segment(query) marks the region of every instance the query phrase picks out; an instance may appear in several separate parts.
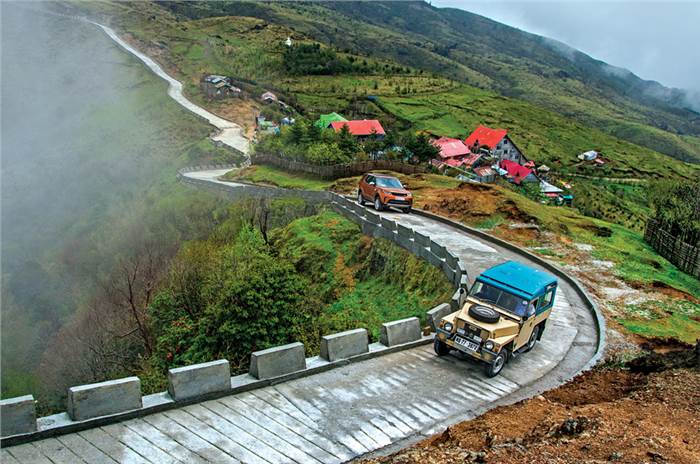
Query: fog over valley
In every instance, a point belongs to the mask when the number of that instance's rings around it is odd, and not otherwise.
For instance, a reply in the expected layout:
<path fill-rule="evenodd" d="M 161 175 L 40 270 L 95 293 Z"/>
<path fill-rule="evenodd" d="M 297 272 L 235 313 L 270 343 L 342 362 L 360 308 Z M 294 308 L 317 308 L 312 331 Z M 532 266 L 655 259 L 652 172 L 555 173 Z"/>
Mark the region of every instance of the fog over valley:
<path fill-rule="evenodd" d="M 159 197 L 153 193 L 153 185 L 173 184 L 175 176 L 173 163 L 183 152 L 184 144 L 203 139 L 210 130 L 165 96 L 166 84 L 117 46 L 98 28 L 90 24 L 37 12 L 41 4 L 25 5 L 2 2 L 2 392 L 4 397 L 32 392 L 41 395 L 49 371 L 68 361 L 59 348 L 70 354 L 81 340 L 60 333 L 84 308 L 96 304 L 95 296 L 118 262 L 154 236 L 179 236 L 167 227 L 181 219 L 174 216 L 152 229 L 148 221 L 158 221 Z M 188 131 L 174 130 L 174 124 L 187 123 Z M 62 381 L 71 382 L 68 374 L 51 388 L 60 389 Z"/>

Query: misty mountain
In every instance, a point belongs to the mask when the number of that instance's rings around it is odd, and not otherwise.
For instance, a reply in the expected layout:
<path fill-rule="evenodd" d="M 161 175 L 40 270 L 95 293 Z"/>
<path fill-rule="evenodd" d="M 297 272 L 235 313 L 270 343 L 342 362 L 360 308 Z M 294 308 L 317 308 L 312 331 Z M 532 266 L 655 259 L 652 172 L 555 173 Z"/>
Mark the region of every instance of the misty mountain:
<path fill-rule="evenodd" d="M 558 41 L 526 32 L 459 9 L 434 7 L 424 2 L 326 2 L 322 3 L 160 2 L 162 6 L 186 18 L 193 19 L 225 15 L 250 16 L 286 26 L 316 40 L 353 53 L 381 57 L 482 88 L 493 90 L 505 96 L 523 99 L 605 131 L 615 136 L 686 161 L 700 162 L 700 102 L 684 90 L 667 88 L 657 82 L 644 80 L 629 71 L 595 59 Z"/>

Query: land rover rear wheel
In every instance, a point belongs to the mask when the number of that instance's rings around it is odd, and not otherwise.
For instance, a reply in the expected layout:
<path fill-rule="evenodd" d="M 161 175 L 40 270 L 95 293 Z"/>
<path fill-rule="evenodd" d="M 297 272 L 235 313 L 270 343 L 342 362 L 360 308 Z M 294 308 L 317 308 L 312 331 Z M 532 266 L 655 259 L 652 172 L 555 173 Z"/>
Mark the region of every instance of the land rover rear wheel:
<path fill-rule="evenodd" d="M 437 338 L 435 338 L 434 345 L 434 349 L 435 353 L 439 356 L 444 356 L 448 354 L 450 350 L 450 347 L 445 343 L 441 341 Z"/>
<path fill-rule="evenodd" d="M 498 375 L 502 370 L 506 363 L 507 359 L 507 353 L 505 349 L 500 352 L 492 362 L 485 365 L 485 373 L 487 377 L 494 377 Z"/>
<path fill-rule="evenodd" d="M 535 326 L 528 341 L 526 350 L 524 351 L 528 352 L 532 350 L 536 344 L 540 329 L 540 325 L 536 326 Z"/>

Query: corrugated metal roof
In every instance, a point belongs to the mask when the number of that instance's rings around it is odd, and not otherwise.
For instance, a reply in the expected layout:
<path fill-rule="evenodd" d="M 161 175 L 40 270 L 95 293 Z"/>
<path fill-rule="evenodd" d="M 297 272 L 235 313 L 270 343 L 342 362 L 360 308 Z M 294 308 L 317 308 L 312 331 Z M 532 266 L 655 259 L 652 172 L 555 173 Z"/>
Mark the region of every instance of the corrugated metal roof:
<path fill-rule="evenodd" d="M 384 135 L 385 131 L 378 120 L 353 120 L 349 121 L 336 121 L 331 123 L 331 127 L 337 132 L 341 130 L 343 126 L 347 126 L 351 134 L 359 136 L 371 135 L 374 132 L 379 135 Z"/>

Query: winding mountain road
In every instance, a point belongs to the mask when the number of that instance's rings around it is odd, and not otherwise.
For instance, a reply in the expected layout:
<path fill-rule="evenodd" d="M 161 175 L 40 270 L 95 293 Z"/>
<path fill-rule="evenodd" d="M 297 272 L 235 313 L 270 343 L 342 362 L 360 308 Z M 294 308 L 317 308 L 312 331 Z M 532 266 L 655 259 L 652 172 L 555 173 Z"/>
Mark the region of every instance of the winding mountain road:
<path fill-rule="evenodd" d="M 510 362 L 499 377 L 487 379 L 479 365 L 458 354 L 437 358 L 429 346 L 423 346 L 348 365 L 304 378 L 121 422 L 1 449 L 0 458 L 3 463 L 199 463 L 338 463 L 381 450 L 385 452 L 410 443 L 456 422 L 474 417 L 495 406 L 514 402 L 559 385 L 580 371 L 595 355 L 598 337 L 594 318 L 578 294 L 567 283 L 562 282 L 546 332 L 533 351 Z M 460 257 L 472 277 L 494 264 L 513 259 L 540 267 L 522 256 L 464 231 L 423 216 L 385 212 L 394 220 L 429 236 Z M 169 83 L 169 95 L 189 110 L 205 118 L 221 132 L 213 138 L 246 153 L 249 146 L 240 127 L 197 106 L 183 96 L 181 83 L 166 74 L 158 64 L 123 41 L 110 28 L 97 24 L 116 42 Z M 217 179 L 226 169 L 187 173 L 183 176 L 230 187 L 233 191 L 246 186 Z"/>
<path fill-rule="evenodd" d="M 151 70 L 157 75 L 167 81 L 169 85 L 168 90 L 168 95 L 185 108 L 191 112 L 201 117 L 218 129 L 218 133 L 210 138 L 216 141 L 219 141 L 247 155 L 249 148 L 249 141 L 245 138 L 243 128 L 236 124 L 220 117 L 193 103 L 184 96 L 182 83 L 167 74 L 158 63 L 143 53 L 137 50 L 117 35 L 115 31 L 108 27 L 95 22 L 89 21 L 100 28 L 113 40 L 120 46 L 140 60 Z"/>
<path fill-rule="evenodd" d="M 429 346 L 423 346 L 344 366 L 326 372 L 268 387 L 96 428 L 2 449 L 3 462 L 88 462 L 151 463 L 174 462 L 337 463 L 381 450 L 385 452 L 410 443 L 456 422 L 474 417 L 495 406 L 520 400 L 561 384 L 579 371 L 595 354 L 598 337 L 592 315 L 576 292 L 565 281 L 561 283 L 548 327 L 540 343 L 529 353 L 511 360 L 499 377 L 489 379 L 484 376 L 480 365 L 458 354 L 437 358 Z M 540 268 L 540 266 L 509 250 L 432 219 L 416 215 L 386 212 L 386 216 L 429 236 L 459 256 L 472 276 L 495 264 L 511 258 Z M 190 177 L 222 184 L 230 184 L 217 179 L 225 169 L 184 174 Z M 231 190 L 247 187 L 231 183 Z"/>

